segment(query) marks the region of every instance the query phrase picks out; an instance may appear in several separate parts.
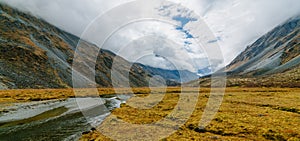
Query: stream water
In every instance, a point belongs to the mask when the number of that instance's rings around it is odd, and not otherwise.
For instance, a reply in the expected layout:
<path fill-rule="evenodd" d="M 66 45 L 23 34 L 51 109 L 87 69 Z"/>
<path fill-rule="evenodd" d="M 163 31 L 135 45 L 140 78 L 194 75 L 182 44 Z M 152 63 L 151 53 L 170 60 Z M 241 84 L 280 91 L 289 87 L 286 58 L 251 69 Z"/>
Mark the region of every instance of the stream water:
<path fill-rule="evenodd" d="M 127 99 L 131 97 L 130 95 L 112 95 L 105 98 L 73 98 L 61 101 L 62 100 L 50 101 L 36 102 L 20 103 L 16 103 L 11 106 L 5 107 L 7 108 L 6 113 L 0 113 L 0 141 L 36 141 L 45 140 L 49 141 L 78 140 L 82 133 L 89 131 L 95 126 L 99 125 L 105 118 L 105 117 L 109 115 L 111 110 L 119 107 L 121 103 L 124 103 Z M 79 108 L 78 102 L 85 106 Z M 87 113 L 93 113 L 84 116 L 82 112 Z"/>

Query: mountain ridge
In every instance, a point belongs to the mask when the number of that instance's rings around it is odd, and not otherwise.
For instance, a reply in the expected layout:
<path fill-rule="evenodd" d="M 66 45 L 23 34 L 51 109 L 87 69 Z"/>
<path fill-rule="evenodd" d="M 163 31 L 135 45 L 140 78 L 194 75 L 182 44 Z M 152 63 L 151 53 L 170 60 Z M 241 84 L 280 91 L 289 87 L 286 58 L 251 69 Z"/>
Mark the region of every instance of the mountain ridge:
<path fill-rule="evenodd" d="M 291 18 L 284 23 L 276 27 L 272 30 L 261 37 L 257 40 L 251 45 L 249 46 L 229 64 L 226 68 L 227 72 L 234 73 L 242 73 L 240 72 L 246 73 L 256 69 L 263 69 L 267 67 L 263 63 L 259 64 L 257 63 L 264 59 L 268 59 L 274 63 L 278 63 L 274 66 L 270 66 L 269 65 L 270 69 L 283 65 L 287 63 L 298 56 L 299 56 L 299 38 L 300 26 L 299 28 L 300 20 L 300 16 L 296 16 Z M 277 58 L 279 60 L 273 60 Z M 271 63 L 264 61 L 269 64 Z"/>
<path fill-rule="evenodd" d="M 300 87 L 300 15 L 288 19 L 287 21 L 279 25 L 259 38 L 242 52 L 224 69 L 222 69 L 211 75 L 206 76 L 194 81 L 189 82 L 183 85 L 192 86 L 202 86 L 209 87 L 211 84 L 210 76 L 218 76 L 218 73 L 226 71 L 227 75 L 227 86 L 240 87 Z"/>
<path fill-rule="evenodd" d="M 89 52 L 96 51 L 97 46 L 81 39 L 74 35 L 58 28 L 41 19 L 37 18 L 26 13 L 21 12 L 6 5 L 0 3 L 0 19 L 1 23 L 0 50 L 1 54 L 0 55 L 0 89 L 7 89 L 42 88 L 65 88 L 72 87 L 72 69 L 73 57 L 79 40 L 82 45 L 89 46 L 89 50 L 82 50 L 81 52 L 86 55 L 81 57 L 88 59 Z M 129 62 L 123 58 L 110 51 L 101 49 L 98 56 L 95 68 L 95 79 L 98 87 L 113 87 L 111 77 L 111 72 L 112 62 L 116 62 L 119 66 L 117 69 L 117 76 L 115 81 L 119 82 L 126 81 L 128 76 L 130 81 L 130 86 L 135 87 L 145 87 L 149 86 L 149 80 L 153 77 L 153 73 L 145 71 L 141 65 Z M 174 80 L 165 80 L 169 83 L 167 84 L 178 85 L 180 84 Z M 160 74 L 164 78 L 168 78 L 162 74 L 167 73 L 171 74 L 174 72 L 166 70 L 166 72 Z M 75 77 L 81 77 L 85 79 L 83 74 L 79 74 Z M 157 85 L 161 84 L 161 82 L 157 81 Z"/>

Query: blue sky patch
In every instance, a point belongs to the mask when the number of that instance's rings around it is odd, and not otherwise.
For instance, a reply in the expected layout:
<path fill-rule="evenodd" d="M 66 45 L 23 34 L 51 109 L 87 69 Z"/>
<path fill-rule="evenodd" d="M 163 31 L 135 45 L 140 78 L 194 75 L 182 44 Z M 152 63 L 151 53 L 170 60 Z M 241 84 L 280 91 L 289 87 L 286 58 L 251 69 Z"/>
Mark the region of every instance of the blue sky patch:
<path fill-rule="evenodd" d="M 178 16 L 174 16 L 172 19 L 180 22 L 181 23 L 181 27 L 183 27 L 188 23 L 192 21 L 197 21 L 197 19 L 188 17 L 183 17 L 180 15 L 176 15 Z"/>
<path fill-rule="evenodd" d="M 188 32 L 189 31 L 183 29 L 183 27 L 176 27 L 176 30 L 180 31 L 184 33 L 185 33 L 186 37 L 186 39 L 193 38 L 194 38 L 194 36 Z"/>

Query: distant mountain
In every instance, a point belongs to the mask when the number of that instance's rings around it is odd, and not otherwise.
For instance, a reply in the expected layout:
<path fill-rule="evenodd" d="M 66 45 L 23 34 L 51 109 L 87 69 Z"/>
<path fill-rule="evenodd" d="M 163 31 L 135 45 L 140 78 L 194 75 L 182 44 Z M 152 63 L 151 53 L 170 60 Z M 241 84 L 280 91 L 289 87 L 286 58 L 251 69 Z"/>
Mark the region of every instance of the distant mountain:
<path fill-rule="evenodd" d="M 198 79 L 200 77 L 195 73 L 191 72 L 187 70 L 168 70 L 159 68 L 155 68 L 150 66 L 142 65 L 144 64 L 139 64 L 144 70 L 148 72 L 152 75 L 154 76 L 156 75 L 161 76 L 165 79 L 168 80 L 172 80 L 178 82 L 187 82 Z"/>
<path fill-rule="evenodd" d="M 211 74 L 212 72 L 211 67 L 204 67 L 206 68 L 199 69 L 197 74 L 200 76 L 206 76 Z"/>
<path fill-rule="evenodd" d="M 54 26 L 42 20 L 9 7 L 0 3 L 0 71 L 0 89 L 23 88 L 61 88 L 72 87 L 72 65 L 75 49 L 80 39 L 77 37 Z M 174 85 L 179 85 L 177 75 L 172 71 L 165 70 L 148 67 L 140 64 L 133 64 L 107 50 L 101 50 L 98 57 L 95 72 L 96 76 L 95 79 L 98 87 L 112 87 L 111 76 L 111 68 L 113 62 L 118 64 L 116 82 L 121 82 L 126 81 L 127 70 L 130 70 L 129 74 L 130 84 L 133 87 L 143 87 L 149 85 L 149 81 L 153 75 L 162 75 L 162 77 L 171 80 L 167 80 L 167 84 Z M 85 50 L 81 51 L 83 57 L 87 57 L 89 53 L 95 51 L 96 46 L 86 41 L 82 41 L 81 45 L 91 47 L 91 50 Z M 84 78 L 84 74 L 77 74 Z M 158 85 L 162 82 L 156 81 L 157 85 Z M 190 72 L 185 72 L 190 75 L 193 76 Z"/>
<path fill-rule="evenodd" d="M 256 86 L 277 87 L 300 87 L 300 16 L 297 16 L 290 19 L 284 23 L 278 26 L 271 31 L 264 35 L 247 48 L 239 55 L 226 67 L 227 77 L 227 86 L 239 86 L 252 87 Z M 190 82 L 185 85 L 195 86 L 200 85 L 206 86 L 210 86 L 210 80 L 209 76 L 199 80 Z"/>

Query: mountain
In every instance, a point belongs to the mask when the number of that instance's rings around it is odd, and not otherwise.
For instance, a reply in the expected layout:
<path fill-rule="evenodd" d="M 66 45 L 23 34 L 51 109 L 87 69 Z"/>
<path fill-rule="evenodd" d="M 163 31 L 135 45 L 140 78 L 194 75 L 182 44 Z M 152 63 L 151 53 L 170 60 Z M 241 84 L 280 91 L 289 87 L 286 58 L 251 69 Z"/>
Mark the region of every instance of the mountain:
<path fill-rule="evenodd" d="M 78 37 L 60 29 L 48 23 L 42 19 L 37 18 L 27 13 L 23 13 L 8 6 L 0 3 L 0 67 L 0 89 L 23 88 L 63 88 L 72 87 L 72 68 L 73 58 L 76 47 L 80 40 Z M 162 75 L 163 78 L 173 79 L 178 77 L 174 75 L 174 71 L 158 69 L 157 68 L 145 69 L 143 68 L 151 68 L 144 65 L 132 63 L 122 58 L 107 50 L 100 50 L 95 69 L 95 79 L 98 87 L 112 87 L 111 74 L 111 70 L 113 62 L 118 64 L 115 75 L 119 76 L 115 78 L 117 83 L 127 81 L 126 77 L 129 73 L 125 70 L 130 70 L 129 75 L 130 85 L 133 87 L 141 87 L 148 86 L 150 78 L 154 75 Z M 80 44 L 83 46 L 89 46 L 89 50 L 81 50 L 81 58 L 89 59 L 88 57 L 90 52 L 94 52 L 97 48 L 97 46 L 86 41 L 81 40 Z M 172 80 L 167 80 L 167 84 L 174 85 L 178 85 L 177 79 Z M 82 74 L 77 74 L 76 77 L 80 77 L 89 81 L 85 76 L 83 71 L 78 71 Z M 159 86 L 161 84 L 161 80 L 155 80 L 154 84 Z"/>
<path fill-rule="evenodd" d="M 150 66 L 142 65 L 144 64 L 139 64 L 142 68 L 153 76 L 157 75 L 162 77 L 167 80 L 172 80 L 176 82 L 187 82 L 198 79 L 200 77 L 195 73 L 191 72 L 187 70 L 168 70 L 159 68 L 155 68 Z"/>
<path fill-rule="evenodd" d="M 300 16 L 295 16 L 284 23 L 278 26 L 258 39 L 253 44 L 249 46 L 228 65 L 225 70 L 227 73 L 227 86 L 233 86 L 256 87 L 260 86 L 273 87 L 300 87 Z M 199 80 L 186 83 L 191 86 L 201 85 L 206 86 L 210 86 L 210 77 L 205 77 Z"/>
<path fill-rule="evenodd" d="M 243 75 L 258 76 L 268 74 L 278 73 L 283 72 L 296 66 L 300 64 L 300 41 L 299 43 L 300 37 L 300 15 L 289 20 L 285 23 L 277 27 L 271 31 L 260 38 L 250 46 L 249 46 L 227 66 L 227 72 L 236 75 Z"/>

